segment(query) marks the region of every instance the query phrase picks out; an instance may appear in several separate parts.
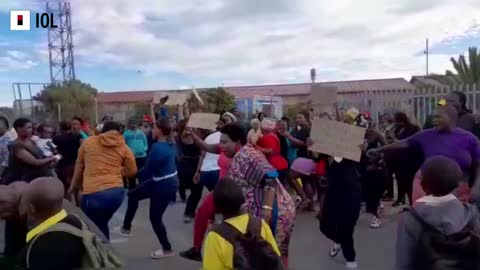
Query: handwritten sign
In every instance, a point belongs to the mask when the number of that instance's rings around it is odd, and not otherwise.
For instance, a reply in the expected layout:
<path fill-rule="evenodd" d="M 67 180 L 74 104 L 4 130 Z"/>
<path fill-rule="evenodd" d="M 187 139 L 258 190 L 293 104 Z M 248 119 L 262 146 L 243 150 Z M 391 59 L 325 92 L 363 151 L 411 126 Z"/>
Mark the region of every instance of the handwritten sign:
<path fill-rule="evenodd" d="M 220 115 L 218 114 L 206 113 L 194 113 L 192 114 L 191 114 L 187 125 L 188 127 L 204 129 L 209 130 L 215 130 L 217 125 L 218 120 L 220 119 Z"/>
<path fill-rule="evenodd" d="M 311 134 L 314 144 L 309 149 L 311 151 L 335 156 L 359 162 L 361 157 L 362 152 L 360 147 L 363 143 L 366 129 L 336 121 L 321 119 L 314 119 L 312 122 Z"/>
<path fill-rule="evenodd" d="M 155 104 L 159 104 L 161 99 L 167 96 L 168 96 L 168 101 L 164 104 L 168 106 L 178 105 L 182 105 L 186 103 L 188 99 L 188 94 L 184 93 L 175 93 L 177 92 L 168 93 L 164 92 L 154 93 L 153 103 Z"/>

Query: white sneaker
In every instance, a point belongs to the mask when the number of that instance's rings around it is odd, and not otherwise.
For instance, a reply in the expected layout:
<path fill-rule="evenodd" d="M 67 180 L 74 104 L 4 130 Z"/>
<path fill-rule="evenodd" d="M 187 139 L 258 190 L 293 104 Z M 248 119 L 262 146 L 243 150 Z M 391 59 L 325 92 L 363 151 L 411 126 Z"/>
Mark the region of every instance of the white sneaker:
<path fill-rule="evenodd" d="M 341 246 L 340 245 L 335 243 L 330 249 L 329 254 L 330 257 L 336 257 L 341 250 Z"/>
<path fill-rule="evenodd" d="M 188 224 L 192 222 L 192 218 L 187 216 L 185 216 L 183 220 L 185 224 Z"/>
<path fill-rule="evenodd" d="M 358 267 L 358 266 L 357 262 L 347 262 L 346 264 L 346 268 L 349 269 L 357 269 Z"/>
<path fill-rule="evenodd" d="M 116 233 L 121 235 L 122 236 L 127 237 L 131 237 L 132 235 L 130 230 L 127 230 L 122 227 L 124 226 L 117 226 L 119 227 L 114 227 L 112 230 L 113 233 Z"/>
<path fill-rule="evenodd" d="M 381 227 L 382 223 L 380 219 L 374 216 L 371 220 L 370 225 L 371 228 L 376 229 Z"/>

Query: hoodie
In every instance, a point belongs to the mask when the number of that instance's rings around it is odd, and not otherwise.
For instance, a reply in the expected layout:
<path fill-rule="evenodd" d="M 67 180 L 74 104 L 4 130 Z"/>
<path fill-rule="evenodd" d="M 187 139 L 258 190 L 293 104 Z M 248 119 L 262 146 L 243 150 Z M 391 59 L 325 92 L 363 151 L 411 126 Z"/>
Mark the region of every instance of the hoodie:
<path fill-rule="evenodd" d="M 83 173 L 83 190 L 84 194 L 88 194 L 105 190 L 117 187 L 123 187 L 123 177 L 132 177 L 136 175 L 137 169 L 134 155 L 126 144 L 122 135 L 116 131 L 110 131 L 97 136 L 93 136 L 84 141 L 80 147 L 76 164 L 76 170 L 81 170 Z"/>
<path fill-rule="evenodd" d="M 440 197 L 426 196 L 416 201 L 413 207 L 415 210 L 424 221 L 446 235 L 451 235 L 462 231 L 467 225 L 471 225 L 476 232 L 480 232 L 480 227 L 478 211 L 475 206 L 463 203 L 451 194 L 446 196 Z M 396 246 L 396 257 L 395 270 L 417 270 L 414 265 L 416 258 L 415 254 L 417 254 L 416 250 L 419 239 L 422 232 L 422 227 L 416 219 L 408 211 L 402 214 L 399 223 Z"/>

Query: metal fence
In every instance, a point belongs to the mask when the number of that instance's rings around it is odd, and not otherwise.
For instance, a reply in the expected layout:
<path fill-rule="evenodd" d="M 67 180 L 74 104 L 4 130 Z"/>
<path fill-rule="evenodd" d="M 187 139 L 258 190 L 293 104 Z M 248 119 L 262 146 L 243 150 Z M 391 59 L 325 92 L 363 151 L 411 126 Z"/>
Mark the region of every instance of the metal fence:
<path fill-rule="evenodd" d="M 444 98 L 447 94 L 453 91 L 460 91 L 466 94 L 467 100 L 467 108 L 471 109 L 474 114 L 480 112 L 480 84 L 474 84 L 470 85 L 459 85 L 441 88 L 438 87 L 432 88 L 407 89 L 355 92 L 338 93 L 338 103 L 339 107 L 347 108 L 354 107 L 363 112 L 370 112 L 375 122 L 378 121 L 380 116 L 385 113 L 393 113 L 400 111 L 407 113 L 416 123 L 423 124 L 428 116 L 434 113 L 436 109 L 436 105 L 440 99 Z"/>

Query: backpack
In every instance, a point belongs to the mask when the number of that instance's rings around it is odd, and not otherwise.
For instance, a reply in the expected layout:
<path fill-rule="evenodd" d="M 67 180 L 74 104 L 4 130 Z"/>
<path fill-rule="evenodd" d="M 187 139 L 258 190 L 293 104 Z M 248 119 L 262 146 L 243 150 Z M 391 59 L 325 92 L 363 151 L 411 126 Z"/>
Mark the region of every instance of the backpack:
<path fill-rule="evenodd" d="M 124 269 L 125 267 L 122 261 L 104 244 L 101 241 L 95 234 L 89 231 L 84 221 L 79 218 L 82 225 L 82 229 L 79 229 L 71 225 L 61 222 L 54 225 L 34 238 L 27 251 L 27 269 L 29 269 L 29 257 L 31 248 L 38 237 L 50 232 L 64 232 L 75 236 L 81 238 L 85 249 L 85 253 L 82 262 L 82 267 L 79 269 Z"/>
<path fill-rule="evenodd" d="M 276 254 L 271 245 L 261 236 L 262 220 L 256 217 L 249 215 L 249 218 L 246 235 L 242 233 L 232 225 L 226 222 L 216 226 L 213 231 L 217 233 L 227 241 L 232 244 L 234 248 L 233 267 L 236 270 L 262 270 L 266 269 L 271 270 L 284 270 L 286 269 L 282 262 L 280 257 Z"/>
<path fill-rule="evenodd" d="M 409 209 L 409 212 L 421 226 L 422 228 L 416 254 L 415 269 L 424 270 L 476 270 L 480 269 L 480 237 L 474 231 L 471 225 L 467 225 L 462 231 L 451 235 L 446 235 L 431 225 L 424 221 L 422 217 L 413 209 Z"/>

